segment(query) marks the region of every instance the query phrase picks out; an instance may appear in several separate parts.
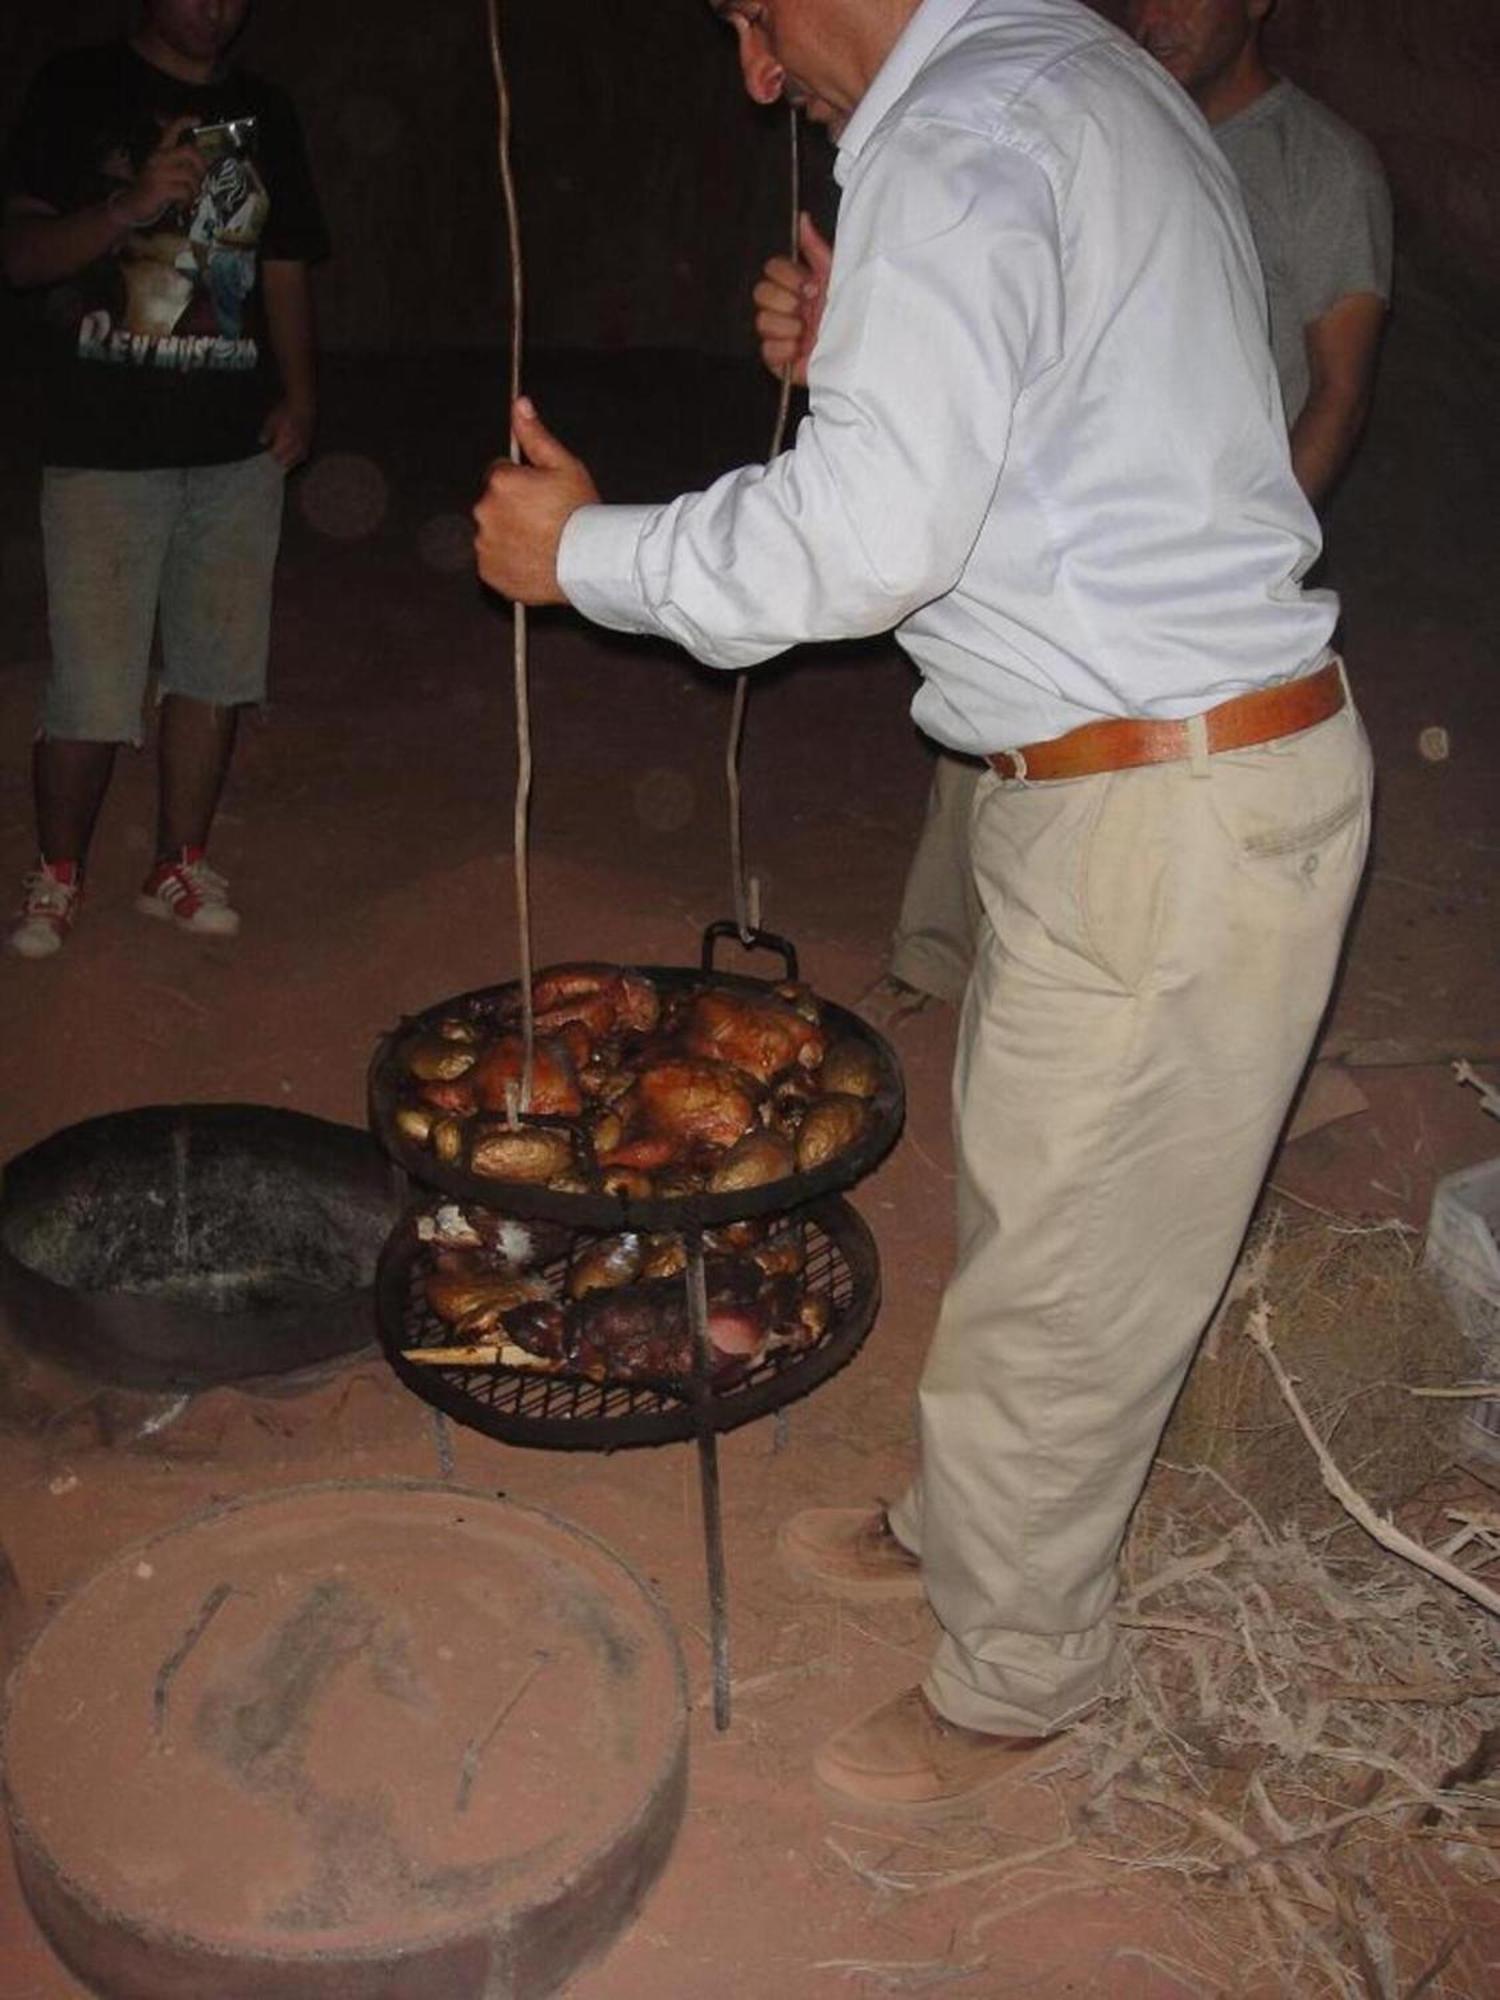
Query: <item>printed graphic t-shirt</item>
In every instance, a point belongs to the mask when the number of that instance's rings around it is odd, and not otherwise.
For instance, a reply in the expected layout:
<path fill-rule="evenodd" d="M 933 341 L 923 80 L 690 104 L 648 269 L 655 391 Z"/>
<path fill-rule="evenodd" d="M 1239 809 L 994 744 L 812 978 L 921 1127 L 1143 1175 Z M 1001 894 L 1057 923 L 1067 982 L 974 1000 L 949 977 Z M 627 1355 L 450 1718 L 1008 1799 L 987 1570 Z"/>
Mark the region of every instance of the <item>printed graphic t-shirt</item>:
<path fill-rule="evenodd" d="M 281 91 L 234 69 L 207 84 L 193 85 L 161 72 L 124 44 L 65 53 L 41 70 L 28 93 L 5 156 L 4 196 L 27 197 L 63 214 L 100 201 L 134 177 L 172 119 L 191 114 L 198 125 L 229 128 L 200 142 L 210 167 L 192 211 L 173 209 L 125 237 L 112 253 L 48 289 L 42 300 L 49 360 L 43 457 L 48 464 L 119 469 L 223 463 L 256 453 L 260 426 L 280 391 L 263 308 L 261 260 L 315 261 L 327 254 L 327 237 L 294 108 Z"/>

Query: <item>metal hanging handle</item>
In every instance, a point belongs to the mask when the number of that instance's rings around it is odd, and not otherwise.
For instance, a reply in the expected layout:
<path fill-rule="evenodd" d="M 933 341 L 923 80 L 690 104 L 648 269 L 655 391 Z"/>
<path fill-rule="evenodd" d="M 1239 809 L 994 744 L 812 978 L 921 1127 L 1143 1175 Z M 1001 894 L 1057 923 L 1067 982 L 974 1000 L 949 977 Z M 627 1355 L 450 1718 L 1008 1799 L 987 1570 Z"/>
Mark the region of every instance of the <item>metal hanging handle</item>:
<path fill-rule="evenodd" d="M 738 922 L 732 919 L 722 919 L 709 924 L 703 932 L 700 959 L 701 970 L 710 972 L 720 969 L 716 963 L 716 946 L 719 940 L 733 938 L 745 951 L 768 950 L 779 955 L 783 962 L 783 978 L 789 982 L 799 979 L 799 964 L 797 951 L 791 941 L 777 934 L 760 929 L 743 932 Z"/>

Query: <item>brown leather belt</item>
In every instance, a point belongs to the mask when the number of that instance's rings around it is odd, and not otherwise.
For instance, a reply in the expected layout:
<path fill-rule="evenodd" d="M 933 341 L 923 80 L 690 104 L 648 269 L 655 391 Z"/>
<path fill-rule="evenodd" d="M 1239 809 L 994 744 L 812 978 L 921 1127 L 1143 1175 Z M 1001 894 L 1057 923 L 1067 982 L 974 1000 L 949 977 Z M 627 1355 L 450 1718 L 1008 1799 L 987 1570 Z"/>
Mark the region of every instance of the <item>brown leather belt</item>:
<path fill-rule="evenodd" d="M 1002 778 L 1044 781 L 1073 778 L 1191 757 L 1191 722 L 1123 718 L 1087 723 L 1057 738 L 988 755 L 989 763 Z M 1308 729 L 1334 715 L 1344 706 L 1346 695 L 1340 663 L 1336 658 L 1311 675 L 1244 693 L 1203 713 L 1208 754 L 1263 744 Z"/>

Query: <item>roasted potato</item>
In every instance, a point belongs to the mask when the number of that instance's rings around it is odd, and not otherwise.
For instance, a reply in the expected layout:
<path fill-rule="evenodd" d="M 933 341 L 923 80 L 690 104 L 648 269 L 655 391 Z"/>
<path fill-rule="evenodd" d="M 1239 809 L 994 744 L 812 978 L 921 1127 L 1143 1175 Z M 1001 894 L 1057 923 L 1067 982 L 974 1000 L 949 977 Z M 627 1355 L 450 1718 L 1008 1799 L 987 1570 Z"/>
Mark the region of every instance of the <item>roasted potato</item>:
<path fill-rule="evenodd" d="M 863 1135 L 867 1125 L 868 1111 L 865 1101 L 856 1095 L 835 1093 L 820 1097 L 808 1110 L 798 1131 L 796 1145 L 796 1166 L 799 1171 L 809 1171 L 822 1166 L 845 1151 Z"/>
<path fill-rule="evenodd" d="M 479 1029 L 473 1022 L 457 1017 L 449 1016 L 439 1020 L 432 1032 L 437 1036 L 445 1040 L 460 1043 L 476 1044 L 481 1038 Z"/>
<path fill-rule="evenodd" d="M 803 981 L 785 981 L 777 984 L 774 990 L 777 996 L 789 1004 L 809 1023 L 817 1026 L 821 1021 L 821 1011 L 818 999 L 812 988 Z"/>
<path fill-rule="evenodd" d="M 834 1042 L 825 1055 L 819 1074 L 823 1093 L 850 1095 L 865 1099 L 875 1096 L 881 1081 L 880 1066 L 874 1050 L 869 1043 L 851 1035 Z"/>
<path fill-rule="evenodd" d="M 425 1144 L 438 1120 L 438 1113 L 431 1106 L 406 1104 L 399 1106 L 394 1115 L 394 1122 L 397 1132 L 404 1138 L 414 1143 Z"/>
<path fill-rule="evenodd" d="M 708 1191 L 718 1193 L 759 1187 L 792 1175 L 795 1165 L 793 1151 L 787 1141 L 770 1130 L 760 1129 L 748 1133 L 727 1150 L 712 1171 L 707 1182 Z"/>
<path fill-rule="evenodd" d="M 403 1053 L 404 1066 L 409 1075 L 423 1082 L 450 1082 L 465 1076 L 474 1065 L 477 1052 L 472 1045 L 438 1035 L 424 1035 L 408 1043 Z"/>
<path fill-rule="evenodd" d="M 600 1156 L 611 1154 L 623 1144 L 625 1133 L 624 1121 L 616 1110 L 607 1108 L 598 1110 L 588 1117 L 587 1123 L 596 1154 Z"/>
<path fill-rule="evenodd" d="M 469 1143 L 469 1170 L 482 1178 L 543 1184 L 571 1170 L 574 1164 L 571 1134 L 557 1128 L 524 1124 L 512 1126 L 482 1119 L 475 1124 Z"/>
<path fill-rule="evenodd" d="M 455 1117 L 450 1116 L 439 1119 L 431 1129 L 428 1142 L 439 1161 L 446 1165 L 457 1164 L 464 1150 L 465 1128 L 463 1122 Z"/>

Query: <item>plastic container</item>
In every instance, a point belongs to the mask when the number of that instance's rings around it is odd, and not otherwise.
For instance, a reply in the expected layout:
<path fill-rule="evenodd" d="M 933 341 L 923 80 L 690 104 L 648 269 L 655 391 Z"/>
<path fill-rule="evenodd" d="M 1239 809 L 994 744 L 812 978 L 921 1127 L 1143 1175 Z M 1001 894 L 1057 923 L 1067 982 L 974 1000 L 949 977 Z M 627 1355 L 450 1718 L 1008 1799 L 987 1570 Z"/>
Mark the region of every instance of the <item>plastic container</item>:
<path fill-rule="evenodd" d="M 1485 1468 L 1489 1477 L 1500 1471 L 1500 1157 L 1443 1177 L 1434 1191 L 1423 1262 L 1450 1303 L 1468 1347 L 1475 1381 L 1496 1383 L 1497 1397 L 1469 1400 L 1459 1406 L 1458 1426 L 1460 1450 L 1469 1461 Z"/>

